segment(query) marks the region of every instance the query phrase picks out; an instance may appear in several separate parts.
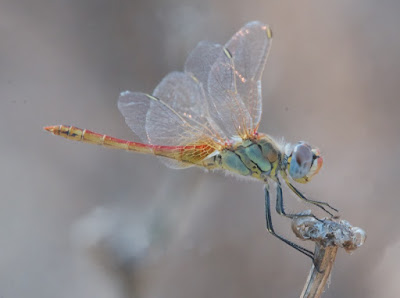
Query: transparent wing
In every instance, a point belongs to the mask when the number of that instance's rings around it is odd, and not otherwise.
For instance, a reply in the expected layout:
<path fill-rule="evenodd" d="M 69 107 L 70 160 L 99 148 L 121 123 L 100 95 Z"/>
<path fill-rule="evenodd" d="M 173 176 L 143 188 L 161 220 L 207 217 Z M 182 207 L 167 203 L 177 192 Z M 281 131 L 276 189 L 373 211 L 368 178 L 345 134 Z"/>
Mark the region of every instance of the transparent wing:
<path fill-rule="evenodd" d="M 179 146 L 175 156 L 178 161 L 168 160 L 162 157 L 162 161 L 170 167 L 177 168 L 192 166 L 178 158 L 185 155 L 192 161 L 196 161 L 196 158 L 204 158 L 205 153 L 209 154 L 211 149 L 216 150 L 221 149 L 226 140 L 226 138 L 220 129 L 213 122 L 209 114 L 207 101 L 202 87 L 196 79 L 188 74 L 181 72 L 174 72 L 167 75 L 155 89 L 152 96 L 141 93 L 137 93 L 125 92 L 121 94 L 118 105 L 121 112 L 124 116 L 127 124 L 142 140 L 150 144 L 174 147 Z M 182 151 L 182 146 L 192 146 L 191 151 L 189 155 Z"/>
<path fill-rule="evenodd" d="M 146 93 L 134 92 L 126 91 L 121 93 L 118 102 L 118 107 L 125 119 L 125 121 L 130 128 L 140 139 L 144 143 L 149 144 L 146 129 L 145 131 L 146 116 L 149 109 L 151 101 Z"/>
<path fill-rule="evenodd" d="M 215 62 L 218 58 L 223 49 L 222 45 L 205 41 L 201 41 L 192 51 L 189 55 L 185 63 L 184 69 L 186 73 L 189 73 L 196 77 L 202 86 L 207 97 L 208 95 L 208 77 L 212 67 Z"/>
<path fill-rule="evenodd" d="M 213 122 L 210 116 L 208 105 L 202 86 L 195 78 L 186 73 L 180 72 L 172 72 L 163 79 L 153 92 L 153 96 L 160 100 L 150 102 L 150 109 L 146 118 L 146 130 L 149 137 L 149 141 L 153 144 L 174 145 L 185 145 L 195 143 L 200 139 L 210 139 L 210 141 L 223 144 L 226 138 L 220 129 Z"/>
<path fill-rule="evenodd" d="M 194 161 L 213 150 L 220 150 L 225 147 L 228 142 L 227 136 L 231 137 L 237 135 L 246 138 L 250 136 L 257 130 L 261 115 L 261 85 L 260 80 L 269 49 L 271 38 L 271 31 L 267 26 L 257 22 L 253 22 L 246 25 L 234 35 L 228 43 L 223 47 L 217 44 L 202 42 L 192 51 L 185 64 L 185 72 L 174 72 L 167 75 L 156 88 L 152 96 L 141 93 L 123 92 L 120 97 L 118 105 L 128 125 L 142 141 L 153 145 L 178 146 L 176 155 L 171 155 L 179 162 L 167 162 L 170 167 L 185 167 L 189 165 L 178 158 L 186 155 Z M 181 146 L 190 146 L 190 154 L 185 155 Z"/>
<path fill-rule="evenodd" d="M 257 131 L 262 111 L 261 76 L 264 68 L 272 38 L 271 31 L 268 26 L 258 22 L 252 22 L 247 24 L 237 32 L 219 52 L 212 65 L 208 75 L 207 84 L 208 96 L 210 112 L 216 123 L 222 127 L 226 132 L 228 136 L 238 135 L 243 138 L 247 138 L 252 135 Z"/>

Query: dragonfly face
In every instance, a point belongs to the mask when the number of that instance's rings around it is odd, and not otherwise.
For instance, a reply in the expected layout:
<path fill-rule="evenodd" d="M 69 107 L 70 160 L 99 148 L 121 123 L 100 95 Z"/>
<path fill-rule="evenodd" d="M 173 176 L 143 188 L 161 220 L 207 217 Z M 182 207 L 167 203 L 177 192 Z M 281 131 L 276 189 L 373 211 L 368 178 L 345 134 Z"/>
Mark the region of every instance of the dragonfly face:
<path fill-rule="evenodd" d="M 299 142 L 294 148 L 291 154 L 289 155 L 287 168 L 290 175 L 294 181 L 301 183 L 306 183 L 310 181 L 313 176 L 317 174 L 322 166 L 323 162 L 319 149 L 313 148 L 305 142 Z"/>

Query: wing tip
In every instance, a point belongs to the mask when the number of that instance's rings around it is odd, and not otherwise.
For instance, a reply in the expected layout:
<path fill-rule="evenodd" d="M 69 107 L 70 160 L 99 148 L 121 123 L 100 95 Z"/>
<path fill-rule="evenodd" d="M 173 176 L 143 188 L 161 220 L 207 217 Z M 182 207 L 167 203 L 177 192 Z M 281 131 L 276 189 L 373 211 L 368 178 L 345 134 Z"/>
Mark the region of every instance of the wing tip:
<path fill-rule="evenodd" d="M 271 26 L 262 22 L 255 20 L 257 21 L 252 21 L 246 24 L 244 27 L 250 27 L 254 26 L 260 28 L 266 32 L 268 38 L 271 39 L 272 39 L 273 35 L 272 31 Z"/>

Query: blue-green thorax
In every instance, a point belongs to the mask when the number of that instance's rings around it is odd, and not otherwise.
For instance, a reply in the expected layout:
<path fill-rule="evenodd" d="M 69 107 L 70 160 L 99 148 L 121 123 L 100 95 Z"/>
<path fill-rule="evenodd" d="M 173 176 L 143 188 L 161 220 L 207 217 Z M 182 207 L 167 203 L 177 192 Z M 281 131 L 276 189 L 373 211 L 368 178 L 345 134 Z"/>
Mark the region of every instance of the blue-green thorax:
<path fill-rule="evenodd" d="M 283 154 L 276 143 L 268 135 L 261 135 L 253 139 L 249 139 L 238 142 L 234 144 L 230 147 L 222 150 L 214 159 L 219 168 L 222 168 L 228 171 L 244 176 L 249 176 L 264 181 L 268 178 L 275 178 L 282 165 Z"/>

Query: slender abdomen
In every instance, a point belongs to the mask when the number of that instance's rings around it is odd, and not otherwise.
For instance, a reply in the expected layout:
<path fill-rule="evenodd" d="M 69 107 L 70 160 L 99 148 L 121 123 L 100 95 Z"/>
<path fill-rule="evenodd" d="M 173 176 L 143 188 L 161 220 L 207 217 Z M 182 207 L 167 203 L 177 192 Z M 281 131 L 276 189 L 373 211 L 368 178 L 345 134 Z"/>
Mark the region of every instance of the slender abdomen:
<path fill-rule="evenodd" d="M 111 148 L 137 152 L 140 153 L 153 153 L 153 149 L 149 145 L 130 141 L 120 139 L 108 136 L 108 135 L 96 133 L 89 130 L 78 128 L 73 126 L 65 125 L 59 125 L 46 127 L 44 129 L 54 134 L 54 135 L 58 135 L 68 139 L 88 143 L 100 145 Z"/>
<path fill-rule="evenodd" d="M 88 143 L 100 145 L 111 148 L 124 150 L 133 152 L 158 155 L 185 163 L 194 165 L 203 166 L 202 161 L 216 149 L 204 142 L 199 141 L 199 143 L 183 145 L 184 146 L 170 146 L 146 144 L 120 139 L 108 136 L 108 135 L 96 133 L 89 130 L 77 128 L 77 127 L 66 125 L 55 125 L 43 128 L 55 135 L 61 136 L 68 139 Z"/>

